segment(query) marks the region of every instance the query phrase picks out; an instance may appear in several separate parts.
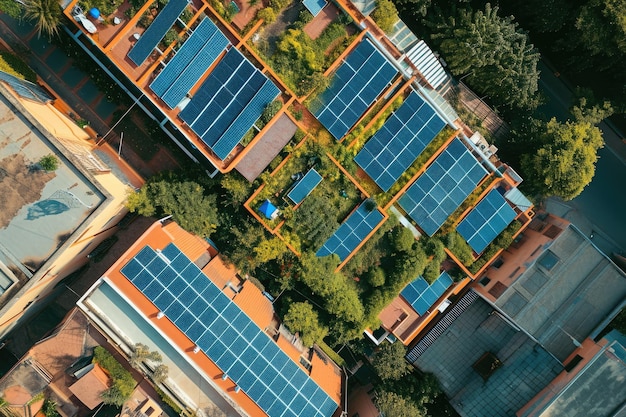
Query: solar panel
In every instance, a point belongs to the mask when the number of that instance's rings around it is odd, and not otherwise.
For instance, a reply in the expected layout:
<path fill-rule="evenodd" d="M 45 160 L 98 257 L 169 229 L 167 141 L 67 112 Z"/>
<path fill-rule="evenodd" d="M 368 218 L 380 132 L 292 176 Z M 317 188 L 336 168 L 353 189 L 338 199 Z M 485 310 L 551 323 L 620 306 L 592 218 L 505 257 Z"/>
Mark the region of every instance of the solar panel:
<path fill-rule="evenodd" d="M 228 39 L 209 18 L 205 18 L 194 31 L 150 85 L 150 87 L 170 108 L 174 108 L 186 95 L 229 44 Z"/>
<path fill-rule="evenodd" d="M 45 103 L 53 99 L 39 86 L 28 81 L 18 78 L 10 74 L 0 71 L 0 80 L 8 84 L 15 92 L 17 94 L 23 98 L 43 103 Z"/>
<path fill-rule="evenodd" d="M 128 54 L 129 59 L 138 66 L 142 65 L 175 22 L 188 4 L 188 0 L 169 0 L 163 9 L 158 14 L 146 30 L 137 41 Z"/>
<path fill-rule="evenodd" d="M 336 72 L 329 87 L 312 102 L 311 109 L 316 118 L 322 123 L 336 139 L 341 139 L 365 112 L 397 74 L 397 70 L 387 59 L 368 39 L 364 39 L 348 56 Z"/>
<path fill-rule="evenodd" d="M 277 97 L 280 91 L 271 81 L 256 68 L 235 48 L 231 48 L 217 65 L 185 108 L 181 111 L 180 116 L 213 152 L 222 160 L 226 159 L 242 138 L 250 129 L 262 113 L 267 105 Z"/>
<path fill-rule="evenodd" d="M 443 119 L 436 114 L 435 110 L 422 99 L 414 90 L 402 104 L 385 122 L 379 131 L 375 133 L 353 160 L 369 175 L 384 192 L 388 191 L 397 180 L 413 163 L 445 125 Z"/>
<path fill-rule="evenodd" d="M 384 216 L 378 208 L 370 211 L 366 208 L 366 204 L 362 203 L 340 226 L 337 230 L 324 244 L 317 252 L 316 256 L 320 257 L 327 256 L 334 253 L 338 255 L 341 261 L 345 260 L 349 255 L 384 218 Z"/>
<path fill-rule="evenodd" d="M 398 200 L 399 204 L 424 232 L 431 236 L 441 227 L 446 220 L 472 192 L 479 183 L 487 174 L 486 170 L 463 144 L 459 139 L 455 138 L 425 171 L 406 191 Z"/>
<path fill-rule="evenodd" d="M 480 253 L 515 219 L 516 215 L 515 211 L 506 201 L 497 189 L 493 189 L 481 200 L 459 224 L 456 229 L 461 235 L 470 245 L 476 253 Z"/>
<path fill-rule="evenodd" d="M 410 283 L 402 290 L 401 295 L 414 309 L 419 315 L 424 315 L 432 306 L 445 292 L 453 282 L 452 278 L 444 271 L 430 286 L 425 279 L 421 277 L 419 277 Z"/>
<path fill-rule="evenodd" d="M 326 0 L 304 0 L 303 3 L 304 5 L 309 11 L 313 16 L 317 16 L 322 9 L 326 6 L 327 2 Z"/>
<path fill-rule="evenodd" d="M 270 416 L 305 415 L 331 417 L 338 404 L 329 396 L 260 328 L 207 277 L 200 273 L 205 282 L 200 294 L 191 284 L 199 279 L 197 275 L 182 272 L 194 270 L 193 262 L 171 243 L 160 253 L 146 246 L 121 269 L 122 274 L 147 297 L 235 383 L 260 407 Z M 173 293 L 160 279 L 166 275 L 175 276 L 179 283 Z M 150 265 L 159 265 L 169 273 L 155 275 L 150 269 Z M 169 304 L 163 310 L 157 303 Z"/>
<path fill-rule="evenodd" d="M 299 180 L 288 194 L 287 197 L 296 205 L 302 202 L 317 186 L 322 180 L 321 175 L 314 169 L 310 169 L 304 176 L 304 177 Z"/>

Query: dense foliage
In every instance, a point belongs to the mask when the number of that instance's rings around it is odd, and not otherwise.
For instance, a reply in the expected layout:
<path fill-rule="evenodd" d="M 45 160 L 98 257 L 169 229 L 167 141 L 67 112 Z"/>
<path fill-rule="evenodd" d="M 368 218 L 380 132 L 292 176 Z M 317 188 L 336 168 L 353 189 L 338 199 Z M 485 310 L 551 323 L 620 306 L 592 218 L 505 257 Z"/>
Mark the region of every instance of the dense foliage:
<path fill-rule="evenodd" d="M 376 399 L 376 404 L 381 414 L 387 417 L 421 417 L 425 416 L 425 412 L 409 399 L 401 396 L 393 392 L 381 391 L 383 392 L 378 393 Z"/>
<path fill-rule="evenodd" d="M 100 346 L 95 346 L 94 352 L 93 362 L 101 366 L 112 380 L 112 386 L 102 394 L 103 403 L 121 406 L 125 401 L 129 399 L 136 385 L 136 382 L 129 371 L 128 371 L 104 348 Z"/>
<path fill-rule="evenodd" d="M 303 343 L 306 346 L 311 346 L 314 342 L 322 341 L 328 332 L 328 329 L 320 325 L 318 313 L 314 310 L 312 305 L 307 302 L 295 302 L 290 305 L 286 315 L 283 318 L 284 323 L 292 332 L 299 332 Z"/>
<path fill-rule="evenodd" d="M 374 368 L 378 376 L 383 380 L 398 380 L 410 373 L 412 369 L 405 359 L 406 351 L 405 347 L 399 342 L 394 343 L 386 343 L 382 344 L 373 361 Z"/>
<path fill-rule="evenodd" d="M 216 198 L 215 194 L 208 194 L 206 189 L 200 184 L 185 177 L 171 174 L 164 174 L 152 178 L 139 190 L 129 195 L 126 205 L 131 212 L 136 212 L 141 215 L 163 217 L 169 215 L 183 228 L 202 237 L 209 237 L 217 227 L 218 217 Z"/>
<path fill-rule="evenodd" d="M 43 34 L 49 37 L 54 36 L 58 34 L 62 16 L 61 9 L 59 2 L 55 0 L 26 0 L 24 3 L 24 17 L 35 22 L 35 26 L 39 35 Z"/>
<path fill-rule="evenodd" d="M 539 73 L 537 69 L 539 54 L 528 40 L 528 36 L 520 30 L 511 17 L 501 17 L 498 13 L 499 9 L 487 3 L 484 10 L 456 9 L 451 16 L 435 14 L 431 17 L 427 16 L 425 23 L 431 31 L 430 37 L 436 47 L 440 50 L 454 75 L 463 76 L 472 87 L 482 95 L 488 95 L 494 104 L 518 108 L 536 108 Z"/>
<path fill-rule="evenodd" d="M 0 70 L 1 70 L 17 77 L 35 83 L 37 80 L 37 75 L 21 58 L 14 54 L 9 52 L 4 51 L 0 51 Z M 0 4 L 0 8 L 2 7 Z"/>

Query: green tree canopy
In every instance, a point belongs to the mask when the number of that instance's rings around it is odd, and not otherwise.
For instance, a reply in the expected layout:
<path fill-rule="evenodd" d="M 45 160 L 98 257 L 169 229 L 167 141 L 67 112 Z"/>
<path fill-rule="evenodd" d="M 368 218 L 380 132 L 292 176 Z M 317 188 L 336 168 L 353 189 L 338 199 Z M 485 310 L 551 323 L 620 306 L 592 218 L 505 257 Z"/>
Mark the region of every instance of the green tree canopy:
<path fill-rule="evenodd" d="M 377 394 L 376 403 L 378 410 L 386 417 L 425 417 L 424 410 L 423 410 L 410 400 L 391 392 L 384 391 Z"/>
<path fill-rule="evenodd" d="M 394 25 L 399 18 L 397 12 L 397 10 L 394 4 L 391 0 L 377 0 L 376 9 L 372 13 L 371 17 L 383 31 L 388 33 L 392 31 Z"/>
<path fill-rule="evenodd" d="M 57 169 L 59 165 L 59 160 L 56 156 L 52 154 L 48 154 L 40 158 L 39 162 L 38 163 L 41 168 L 46 171 L 53 171 Z"/>
<path fill-rule="evenodd" d="M 602 55 L 606 57 L 623 58 L 626 53 L 626 0 L 591 0 L 582 6 L 580 13 L 576 21 L 577 34 L 580 39 L 580 44 L 586 48 L 592 55 Z"/>
<path fill-rule="evenodd" d="M 314 310 L 312 305 L 307 302 L 295 302 L 290 305 L 287 313 L 284 317 L 284 324 L 293 332 L 299 332 L 302 340 L 305 346 L 310 346 L 314 343 L 323 339 L 328 332 L 328 329 L 320 325 L 318 313 Z"/>
<path fill-rule="evenodd" d="M 34 21 L 39 35 L 44 34 L 49 37 L 53 36 L 58 34 L 62 14 L 59 2 L 55 0 L 26 0 L 24 5 L 25 11 L 24 16 L 28 19 Z"/>
<path fill-rule="evenodd" d="M 518 28 L 512 17 L 498 17 L 498 6 L 492 8 L 488 2 L 483 10 L 459 9 L 454 15 L 446 19 L 437 14 L 432 17 L 427 17 L 426 23 L 432 31 L 431 38 L 444 57 L 454 75 L 467 77 L 467 81 L 478 93 L 488 95 L 493 103 L 515 108 L 535 108 L 538 103 L 537 96 L 539 73 L 537 66 L 540 55 L 528 40 L 528 36 Z"/>
<path fill-rule="evenodd" d="M 603 145 L 602 133 L 599 129 L 587 121 L 560 123 L 553 118 L 548 123 L 535 123 L 535 129 L 529 133 L 538 142 L 538 150 L 522 155 L 521 160 L 521 165 L 527 185 L 531 192 L 545 196 L 557 196 L 569 201 L 580 194 L 584 188 L 593 179 L 597 157 L 597 152 Z"/>
<path fill-rule="evenodd" d="M 398 380 L 410 373 L 411 369 L 405 358 L 406 350 L 403 344 L 397 341 L 396 343 L 386 343 L 382 344 L 373 361 L 374 368 L 379 377 L 384 380 Z"/>
<path fill-rule="evenodd" d="M 140 190 L 129 195 L 126 205 L 130 211 L 145 216 L 159 216 L 172 215 L 173 220 L 177 222 L 183 229 L 202 237 L 209 237 L 216 227 L 218 222 L 218 213 L 215 195 L 205 195 L 205 188 L 196 182 L 183 179 L 171 174 L 169 177 L 159 179 L 146 183 Z"/>

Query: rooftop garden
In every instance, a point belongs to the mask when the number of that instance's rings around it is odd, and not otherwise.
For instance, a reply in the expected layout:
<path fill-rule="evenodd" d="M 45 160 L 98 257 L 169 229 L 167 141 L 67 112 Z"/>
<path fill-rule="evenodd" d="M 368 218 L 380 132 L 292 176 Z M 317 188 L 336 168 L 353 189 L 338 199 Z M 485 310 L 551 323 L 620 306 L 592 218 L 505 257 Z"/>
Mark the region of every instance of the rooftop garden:
<path fill-rule="evenodd" d="M 323 74 L 355 38 L 356 28 L 351 23 L 350 18 L 343 14 L 330 24 L 314 39 L 308 34 L 305 27 L 314 17 L 300 5 L 292 6 L 297 14 L 295 20 L 290 22 L 274 21 L 277 6 L 288 6 L 278 2 L 269 2 L 276 5 L 260 10 L 259 15 L 265 19 L 266 27 L 253 37 L 250 43 L 296 95 L 303 96 L 313 91 L 321 91 L 328 85 L 328 79 Z"/>

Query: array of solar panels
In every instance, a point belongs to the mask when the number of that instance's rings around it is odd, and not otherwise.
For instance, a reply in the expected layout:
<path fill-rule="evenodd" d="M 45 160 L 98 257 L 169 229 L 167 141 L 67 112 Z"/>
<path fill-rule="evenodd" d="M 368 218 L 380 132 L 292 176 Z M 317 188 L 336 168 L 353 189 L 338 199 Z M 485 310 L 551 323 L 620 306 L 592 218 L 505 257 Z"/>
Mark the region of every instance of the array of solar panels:
<path fill-rule="evenodd" d="M 301 203 L 319 184 L 322 180 L 322 176 L 314 169 L 310 169 L 296 184 L 288 194 L 288 198 L 295 204 Z"/>
<path fill-rule="evenodd" d="M 326 0 L 303 0 L 303 4 L 307 9 L 313 16 L 317 16 L 322 9 L 326 6 L 327 2 Z"/>
<path fill-rule="evenodd" d="M 228 39 L 209 18 L 205 18 L 196 28 L 180 49 L 162 70 L 149 86 L 171 109 L 178 105 L 229 44 Z"/>
<path fill-rule="evenodd" d="M 453 282 L 452 278 L 444 271 L 430 286 L 424 278 L 419 277 L 406 286 L 401 293 L 402 297 L 410 304 L 419 315 L 424 315 L 445 292 Z"/>
<path fill-rule="evenodd" d="M 172 26 L 181 14 L 188 4 L 188 0 L 169 0 L 165 6 L 158 14 L 146 30 L 137 41 L 128 54 L 129 59 L 138 66 L 142 65 Z"/>
<path fill-rule="evenodd" d="M 364 202 L 346 219 L 336 231 L 324 244 L 317 252 L 316 256 L 321 257 L 329 255 L 334 253 L 338 255 L 341 261 L 345 260 L 365 238 L 370 233 L 380 224 L 384 217 L 379 208 L 369 211 L 365 202 Z"/>
<path fill-rule="evenodd" d="M 30 82 L 23 80 L 0 70 L 0 81 L 4 82 L 10 86 L 13 91 L 21 97 L 27 99 L 43 103 L 45 103 L 53 99 L 39 86 Z"/>
<path fill-rule="evenodd" d="M 188 258 L 173 244 L 169 244 L 160 254 L 146 246 L 121 269 L 122 273 L 232 380 L 262 409 L 271 417 L 319 416 L 330 417 L 338 405 L 263 331 L 233 302 Z"/>
<path fill-rule="evenodd" d="M 184 109 L 180 112 L 179 116 L 221 160 L 225 160 L 261 115 L 266 106 L 276 98 L 281 91 L 235 48 L 231 48 L 216 66 Z"/>
<path fill-rule="evenodd" d="M 383 125 L 364 146 L 354 159 L 357 164 L 370 176 L 383 191 L 387 192 L 400 177 L 413 163 L 445 125 L 443 119 L 415 92 L 411 92 L 402 105 L 387 119 Z"/>
<path fill-rule="evenodd" d="M 457 227 L 457 231 L 470 245 L 476 253 L 480 253 L 517 217 L 514 209 L 510 206 L 497 189 L 493 189 L 477 204 Z"/>
<path fill-rule="evenodd" d="M 486 170 L 463 144 L 459 139 L 455 138 L 415 182 L 407 190 L 398 200 L 399 204 L 424 232 L 431 236 L 441 227 L 446 220 L 463 202 L 487 174 Z"/>
<path fill-rule="evenodd" d="M 341 139 L 365 112 L 397 74 L 396 69 L 387 59 L 369 40 L 365 39 L 351 52 L 336 72 L 329 87 L 318 97 L 313 101 L 311 108 L 314 115 L 336 139 Z"/>

